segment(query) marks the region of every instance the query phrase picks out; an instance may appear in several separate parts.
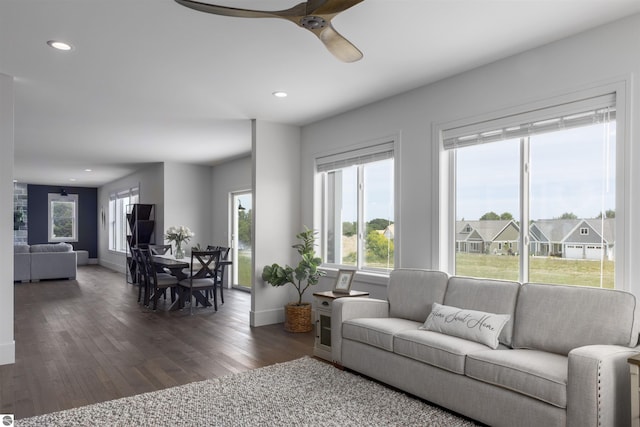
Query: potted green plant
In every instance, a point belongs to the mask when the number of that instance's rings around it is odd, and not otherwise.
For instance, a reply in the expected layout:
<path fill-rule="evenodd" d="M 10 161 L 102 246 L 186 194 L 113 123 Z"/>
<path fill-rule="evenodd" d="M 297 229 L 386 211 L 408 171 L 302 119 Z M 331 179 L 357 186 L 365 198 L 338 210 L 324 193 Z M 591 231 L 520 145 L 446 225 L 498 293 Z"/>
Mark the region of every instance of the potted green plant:
<path fill-rule="evenodd" d="M 316 231 L 306 228 L 295 236 L 302 242 L 292 246 L 299 254 L 301 259 L 295 268 L 288 265 L 281 266 L 276 263 L 264 267 L 262 274 L 262 279 L 276 287 L 292 284 L 298 292 L 298 301 L 290 303 L 285 306 L 285 330 L 292 332 L 307 332 L 312 329 L 311 312 L 311 304 L 302 301 L 303 294 L 309 287 L 317 284 L 320 278 L 327 273 L 318 269 L 322 262 L 321 258 L 317 256 L 314 250 Z"/>

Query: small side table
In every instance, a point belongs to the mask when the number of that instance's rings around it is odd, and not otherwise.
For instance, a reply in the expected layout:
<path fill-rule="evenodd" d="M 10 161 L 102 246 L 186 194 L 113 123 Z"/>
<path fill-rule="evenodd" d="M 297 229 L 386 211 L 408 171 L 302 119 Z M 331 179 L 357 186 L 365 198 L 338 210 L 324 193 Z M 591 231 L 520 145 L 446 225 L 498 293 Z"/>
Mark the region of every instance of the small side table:
<path fill-rule="evenodd" d="M 332 361 L 331 350 L 331 321 L 333 301 L 338 298 L 349 297 L 369 297 L 369 292 L 351 290 L 349 293 L 335 293 L 332 291 L 316 292 L 313 294 L 314 298 L 315 326 L 315 332 L 314 355 L 328 361 Z"/>
<path fill-rule="evenodd" d="M 632 427 L 640 427 L 640 354 L 629 358 L 628 361 L 630 369 L 631 399 L 631 423 Z"/>

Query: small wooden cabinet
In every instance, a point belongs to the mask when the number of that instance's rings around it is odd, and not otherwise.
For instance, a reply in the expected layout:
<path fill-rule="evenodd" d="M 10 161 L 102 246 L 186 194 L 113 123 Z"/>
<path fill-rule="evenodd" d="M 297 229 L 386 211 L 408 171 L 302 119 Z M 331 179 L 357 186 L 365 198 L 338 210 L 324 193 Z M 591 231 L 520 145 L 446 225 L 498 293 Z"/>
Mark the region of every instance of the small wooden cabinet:
<path fill-rule="evenodd" d="M 628 361 L 630 369 L 631 401 L 631 427 L 640 427 L 640 355 L 629 357 Z"/>
<path fill-rule="evenodd" d="M 335 299 L 345 297 L 368 297 L 370 293 L 366 292 L 352 290 L 348 293 L 334 293 L 333 291 L 317 292 L 313 294 L 314 298 L 314 316 L 315 332 L 314 355 L 332 362 L 331 349 L 331 320 L 333 303 Z"/>

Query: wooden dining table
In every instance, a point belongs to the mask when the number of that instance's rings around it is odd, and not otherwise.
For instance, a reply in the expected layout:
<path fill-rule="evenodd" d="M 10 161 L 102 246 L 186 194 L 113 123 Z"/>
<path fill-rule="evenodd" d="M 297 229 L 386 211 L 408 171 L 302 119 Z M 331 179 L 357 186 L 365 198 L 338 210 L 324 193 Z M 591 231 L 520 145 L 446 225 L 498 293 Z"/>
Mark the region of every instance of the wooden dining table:
<path fill-rule="evenodd" d="M 153 255 L 152 260 L 154 265 L 160 272 L 168 271 L 180 281 L 188 278 L 189 276 L 188 272 L 191 267 L 191 258 L 177 259 L 169 256 L 157 255 Z M 167 310 L 172 311 L 178 310 L 184 307 L 185 298 L 188 298 L 188 293 L 180 289 L 180 285 L 178 290 L 176 293 L 176 299 Z M 207 307 L 212 305 L 205 293 L 195 289 L 193 291 L 193 295 L 200 304 Z M 217 264 L 224 267 L 232 264 L 232 261 L 228 260 L 220 260 Z"/>
<path fill-rule="evenodd" d="M 190 269 L 190 261 L 185 260 L 181 260 L 166 256 L 158 255 L 154 255 L 152 258 L 153 263 L 159 272 L 166 269 L 174 276 L 179 280 L 182 280 L 188 277 L 188 274 L 184 271 Z"/>

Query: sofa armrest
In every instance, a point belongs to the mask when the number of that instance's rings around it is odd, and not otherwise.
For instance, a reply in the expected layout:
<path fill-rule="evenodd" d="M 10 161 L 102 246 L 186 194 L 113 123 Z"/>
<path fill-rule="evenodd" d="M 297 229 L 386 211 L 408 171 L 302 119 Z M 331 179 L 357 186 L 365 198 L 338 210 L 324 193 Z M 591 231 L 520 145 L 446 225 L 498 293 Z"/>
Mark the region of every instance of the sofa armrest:
<path fill-rule="evenodd" d="M 77 271 L 77 254 L 72 251 L 68 252 L 31 252 L 31 280 L 34 281 L 45 279 L 75 279 Z"/>
<path fill-rule="evenodd" d="M 332 357 L 333 363 L 341 364 L 342 337 L 342 324 L 344 321 L 356 318 L 385 318 L 389 316 L 389 305 L 388 301 L 376 299 L 350 297 L 348 298 L 339 298 L 334 300 L 332 308 L 331 327 L 331 341 Z"/>
<path fill-rule="evenodd" d="M 606 426 L 630 425 L 630 372 L 627 359 L 640 351 L 640 347 L 630 347 L 607 345 L 591 345 L 574 349 L 569 353 L 568 364 L 567 407 L 567 418 L 569 427 Z"/>
<path fill-rule="evenodd" d="M 18 281 L 21 282 L 29 282 L 31 279 L 31 275 L 30 271 L 31 259 L 30 253 L 14 253 L 14 282 Z"/>

